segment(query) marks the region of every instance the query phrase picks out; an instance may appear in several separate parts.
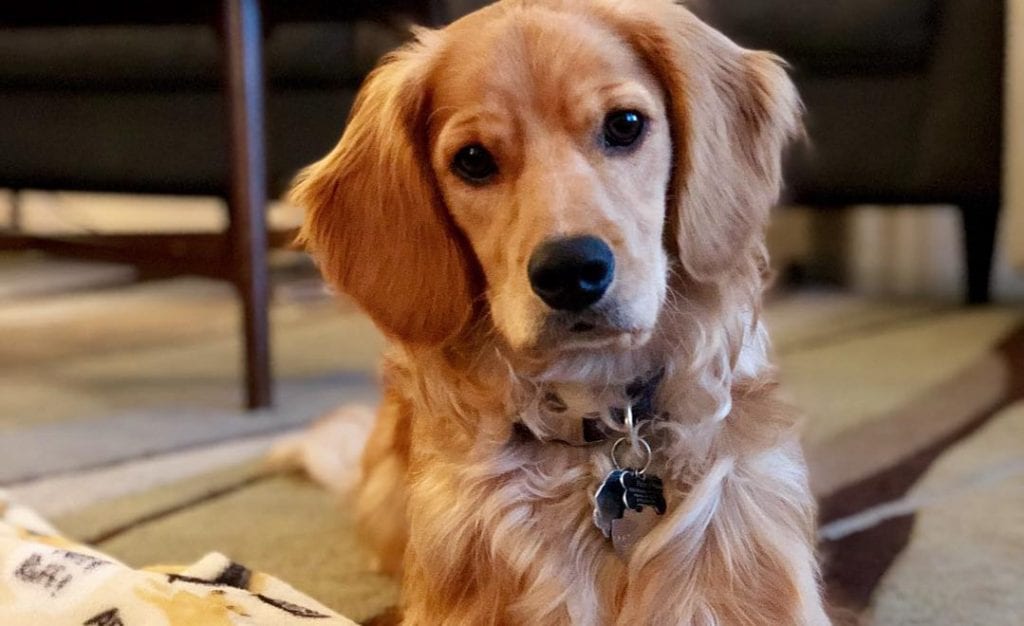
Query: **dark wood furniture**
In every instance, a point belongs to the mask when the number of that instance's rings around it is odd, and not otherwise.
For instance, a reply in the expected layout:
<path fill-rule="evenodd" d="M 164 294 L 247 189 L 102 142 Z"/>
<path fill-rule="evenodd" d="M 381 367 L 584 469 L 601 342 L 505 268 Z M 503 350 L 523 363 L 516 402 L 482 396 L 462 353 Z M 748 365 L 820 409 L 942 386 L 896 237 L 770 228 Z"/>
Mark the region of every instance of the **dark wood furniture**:
<path fill-rule="evenodd" d="M 296 169 L 325 153 L 341 133 L 345 111 L 360 80 L 378 56 L 404 37 L 403 29 L 369 25 L 365 46 L 355 45 L 357 23 L 408 16 L 423 23 L 443 19 L 441 3 L 405 0 L 334 2 L 327 0 L 223 0 L 216 2 L 150 3 L 128 2 L 71 3 L 44 1 L 11 4 L 0 15 L 0 134 L 0 187 L 19 189 L 94 190 L 216 195 L 225 198 L 230 223 L 225 234 L 146 234 L 45 238 L 0 231 L 0 249 L 38 249 L 57 254 L 131 263 L 152 277 L 189 273 L 227 280 L 236 287 L 241 302 L 245 349 L 245 404 L 250 408 L 268 407 L 273 401 L 268 315 L 269 291 L 267 248 L 290 242 L 291 233 L 267 233 L 265 213 L 267 194 L 281 192 Z M 264 50 L 270 42 L 269 76 L 264 73 Z"/>

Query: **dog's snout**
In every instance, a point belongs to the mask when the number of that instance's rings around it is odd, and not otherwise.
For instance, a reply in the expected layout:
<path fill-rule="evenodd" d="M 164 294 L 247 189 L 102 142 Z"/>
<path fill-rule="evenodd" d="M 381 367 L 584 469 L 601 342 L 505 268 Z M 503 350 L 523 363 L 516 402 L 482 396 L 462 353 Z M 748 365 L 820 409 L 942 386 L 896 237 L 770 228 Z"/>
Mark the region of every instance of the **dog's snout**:
<path fill-rule="evenodd" d="M 532 254 L 528 264 L 528 274 L 532 289 L 547 305 L 557 310 L 580 311 L 598 302 L 607 290 L 613 278 L 615 263 L 613 252 L 605 242 L 595 236 L 578 236 L 551 240 L 539 245 Z"/>

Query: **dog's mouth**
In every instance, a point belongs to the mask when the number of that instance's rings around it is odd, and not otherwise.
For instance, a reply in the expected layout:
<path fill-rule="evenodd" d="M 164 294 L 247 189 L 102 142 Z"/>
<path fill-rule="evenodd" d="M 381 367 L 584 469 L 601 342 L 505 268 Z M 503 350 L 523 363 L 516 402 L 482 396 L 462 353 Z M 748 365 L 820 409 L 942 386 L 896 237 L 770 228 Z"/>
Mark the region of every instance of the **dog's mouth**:
<path fill-rule="evenodd" d="M 607 348 L 628 350 L 642 346 L 652 336 L 652 330 L 636 327 L 612 311 L 589 310 L 577 313 L 553 313 L 545 320 L 536 347 L 542 351 L 559 352 Z"/>

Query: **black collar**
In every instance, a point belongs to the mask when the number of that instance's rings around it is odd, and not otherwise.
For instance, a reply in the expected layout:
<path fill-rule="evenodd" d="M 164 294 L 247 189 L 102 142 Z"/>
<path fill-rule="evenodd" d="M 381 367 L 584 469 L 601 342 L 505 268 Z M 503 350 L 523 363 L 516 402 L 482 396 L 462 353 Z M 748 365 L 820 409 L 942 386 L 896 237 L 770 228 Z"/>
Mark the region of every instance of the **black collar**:
<path fill-rule="evenodd" d="M 518 421 L 514 423 L 513 440 L 552 443 L 580 447 L 599 444 L 614 436 L 621 436 L 624 432 L 626 406 L 608 406 L 608 413 L 612 422 L 624 428 L 612 428 L 599 414 L 587 413 L 578 416 L 580 426 L 574 437 L 542 437 L 533 432 L 525 423 Z M 657 370 L 651 375 L 637 378 L 625 386 L 623 395 L 631 409 L 636 425 L 660 416 L 655 407 L 655 400 L 658 388 L 664 376 L 664 370 Z M 550 414 L 562 414 L 571 409 L 555 391 L 548 391 L 543 397 L 541 402 L 543 410 Z"/>

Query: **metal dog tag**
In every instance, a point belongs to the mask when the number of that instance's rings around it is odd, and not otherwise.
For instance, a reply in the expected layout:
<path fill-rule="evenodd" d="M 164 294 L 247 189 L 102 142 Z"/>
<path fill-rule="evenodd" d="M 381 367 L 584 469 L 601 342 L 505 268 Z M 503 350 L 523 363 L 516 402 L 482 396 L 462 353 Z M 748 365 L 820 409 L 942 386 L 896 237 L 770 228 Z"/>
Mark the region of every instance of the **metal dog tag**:
<path fill-rule="evenodd" d="M 614 549 L 620 556 L 627 558 L 633 546 L 657 524 L 657 520 L 667 509 L 662 481 L 659 477 L 645 473 L 652 461 L 652 448 L 643 437 L 639 437 L 639 426 L 634 422 L 632 405 L 627 405 L 623 411 L 625 424 L 629 430 L 629 436 L 622 437 L 615 441 L 610 450 L 611 461 L 615 468 L 605 478 L 595 493 L 595 509 L 593 515 L 594 522 L 606 538 L 611 540 Z M 640 458 L 639 468 L 623 468 L 617 455 L 620 446 L 629 443 L 634 455 Z"/>
<path fill-rule="evenodd" d="M 664 514 L 667 508 L 664 496 L 663 483 L 659 477 L 635 471 L 626 470 L 621 476 L 624 510 L 622 515 L 611 522 L 611 538 L 613 547 L 617 554 L 624 559 L 628 559 L 633 547 L 657 525 L 659 517 Z"/>
<path fill-rule="evenodd" d="M 628 470 L 615 469 L 608 474 L 595 493 L 595 507 L 593 515 L 594 523 L 602 532 L 606 538 L 611 538 L 612 522 L 622 517 L 626 508 L 625 487 L 622 479 L 624 474 L 633 473 Z"/>
<path fill-rule="evenodd" d="M 639 512 L 627 509 L 621 519 L 613 520 L 611 538 L 613 548 L 618 555 L 627 561 L 634 546 L 650 532 L 658 523 L 660 516 L 653 507 L 645 507 Z"/>

